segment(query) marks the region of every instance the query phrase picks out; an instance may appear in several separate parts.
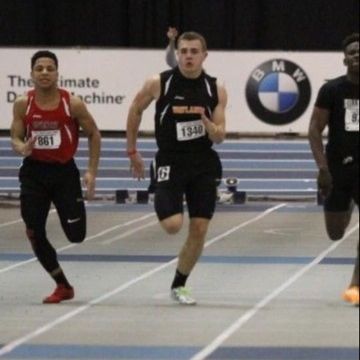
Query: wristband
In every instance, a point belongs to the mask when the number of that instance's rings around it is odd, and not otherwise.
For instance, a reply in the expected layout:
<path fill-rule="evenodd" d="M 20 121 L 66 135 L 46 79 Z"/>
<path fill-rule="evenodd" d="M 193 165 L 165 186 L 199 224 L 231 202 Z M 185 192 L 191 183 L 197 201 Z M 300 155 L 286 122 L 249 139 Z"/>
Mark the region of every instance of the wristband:
<path fill-rule="evenodd" d="M 128 158 L 129 157 L 131 157 L 137 154 L 138 151 L 135 149 L 136 150 L 127 151 Z"/>

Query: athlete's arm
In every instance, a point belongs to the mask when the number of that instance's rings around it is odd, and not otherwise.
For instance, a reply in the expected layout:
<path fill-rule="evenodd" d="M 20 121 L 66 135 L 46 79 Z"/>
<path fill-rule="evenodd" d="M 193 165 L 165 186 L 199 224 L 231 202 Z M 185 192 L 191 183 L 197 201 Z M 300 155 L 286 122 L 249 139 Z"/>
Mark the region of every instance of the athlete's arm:
<path fill-rule="evenodd" d="M 219 102 L 217 106 L 214 110 L 211 121 L 205 115 L 201 116 L 204 123 L 210 139 L 215 143 L 218 144 L 222 143 L 226 137 L 226 119 L 225 112 L 227 104 L 228 98 L 226 90 L 222 85 L 218 85 L 218 92 Z"/>
<path fill-rule="evenodd" d="M 178 62 L 176 56 L 176 49 L 174 44 L 172 43 L 170 43 L 166 49 L 166 62 L 169 67 L 174 68 L 178 66 Z"/>
<path fill-rule="evenodd" d="M 34 147 L 36 140 L 36 138 L 29 139 L 25 141 L 26 134 L 26 130 L 23 121 L 25 116 L 27 104 L 27 97 L 19 97 L 15 102 L 13 108 L 13 120 L 11 126 L 11 138 L 12 146 L 15 152 L 25 157 L 30 156 Z"/>
<path fill-rule="evenodd" d="M 330 113 L 328 109 L 318 108 L 320 107 L 314 107 L 313 113 L 311 118 L 308 137 L 313 154 L 316 162 L 319 169 L 318 181 L 318 185 L 324 196 L 327 196 L 331 190 L 332 186 L 332 177 L 329 170 L 327 159 L 325 154 L 323 140 L 322 135 L 325 129 L 329 123 Z"/>
<path fill-rule="evenodd" d="M 145 166 L 141 156 L 137 150 L 137 139 L 143 113 L 149 106 L 152 102 L 160 97 L 161 86 L 159 74 L 158 75 L 146 81 L 143 87 L 133 101 L 129 111 L 127 122 L 127 149 L 130 159 L 133 176 L 139 180 L 145 178 Z"/>
<path fill-rule="evenodd" d="M 176 28 L 169 27 L 167 35 L 168 36 L 169 42 L 168 46 L 166 50 L 166 61 L 168 65 L 172 68 L 175 68 L 178 64 L 178 62 L 176 56 L 176 37 L 178 36 L 178 32 Z"/>
<path fill-rule="evenodd" d="M 308 137 L 310 142 L 311 147 L 314 157 L 319 169 L 328 169 L 328 165 L 325 153 L 322 135 L 325 129 L 329 123 L 329 117 L 330 113 L 329 110 L 317 107 L 314 107 L 313 113 L 311 118 Z"/>
<path fill-rule="evenodd" d="M 96 124 L 94 119 L 87 109 L 87 108 L 83 101 L 79 97 L 72 96 L 70 101 L 71 113 L 72 117 L 75 118 L 85 134 L 88 138 L 89 150 L 89 160 L 88 169 L 84 176 L 84 182 L 87 189 L 87 196 L 90 200 L 95 196 L 95 185 L 99 162 L 101 147 L 101 137 L 100 132 Z"/>

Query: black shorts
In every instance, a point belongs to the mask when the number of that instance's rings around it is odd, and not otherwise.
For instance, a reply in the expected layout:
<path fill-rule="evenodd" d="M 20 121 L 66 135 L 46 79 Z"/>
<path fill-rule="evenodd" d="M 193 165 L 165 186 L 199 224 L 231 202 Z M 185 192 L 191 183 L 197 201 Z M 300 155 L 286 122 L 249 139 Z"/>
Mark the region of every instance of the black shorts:
<path fill-rule="evenodd" d="M 326 212 L 345 212 L 349 210 L 353 200 L 358 206 L 359 202 L 359 167 L 358 163 L 354 164 L 346 165 L 338 164 L 334 164 L 330 166 L 330 171 L 333 177 L 333 188 L 329 196 L 325 200 L 324 207 Z"/>
<path fill-rule="evenodd" d="M 83 196 L 81 187 L 79 170 L 73 160 L 65 164 L 50 164 L 36 161 L 26 158 L 20 170 L 19 177 L 21 188 L 21 208 L 22 216 L 28 229 L 35 229 L 37 233 L 43 234 L 45 230 L 45 226 L 51 203 L 55 204 L 63 228 L 69 240 L 73 242 L 79 242 L 84 239 L 86 231 L 86 214 Z"/>
<path fill-rule="evenodd" d="M 222 177 L 222 166 L 218 155 L 215 151 L 211 150 L 202 154 L 172 154 L 159 152 L 153 165 L 153 172 L 152 187 L 155 192 L 155 209 L 160 220 L 161 221 L 177 214 L 183 214 L 184 210 L 184 200 L 186 199 L 190 218 L 200 218 L 211 219 L 215 213 L 217 194 L 217 189 Z"/>

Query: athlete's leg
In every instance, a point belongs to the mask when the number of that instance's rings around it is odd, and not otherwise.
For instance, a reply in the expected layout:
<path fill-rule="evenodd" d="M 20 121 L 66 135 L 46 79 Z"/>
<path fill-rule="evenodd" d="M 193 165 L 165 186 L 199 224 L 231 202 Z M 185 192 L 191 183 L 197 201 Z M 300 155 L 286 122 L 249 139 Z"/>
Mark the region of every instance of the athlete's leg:
<path fill-rule="evenodd" d="M 203 251 L 206 236 L 208 231 L 210 220 L 201 218 L 193 218 L 190 220 L 189 233 L 187 239 L 180 253 L 177 268 L 173 282 L 171 286 L 172 292 L 172 298 L 181 304 L 188 305 L 196 305 L 196 300 L 192 298 L 189 290 L 185 286 L 188 279 L 191 273 L 198 261 Z"/>
<path fill-rule="evenodd" d="M 51 181 L 48 176 L 50 168 L 49 166 L 26 159 L 20 170 L 19 177 L 21 185 L 21 193 L 20 197 L 21 209 L 21 214 L 26 226 L 26 232 L 34 252 L 40 263 L 58 285 L 56 297 L 56 302 L 72 298 L 74 294 L 73 290 L 62 270 L 59 264 L 56 251 L 47 238 L 46 229 L 46 224 L 51 204 L 51 197 L 48 187 Z M 49 298 L 54 302 L 54 298 L 49 297 L 43 301 L 47 303 Z"/>
<path fill-rule="evenodd" d="M 183 225 L 183 192 L 175 190 L 175 188 L 170 189 L 168 188 L 157 188 L 155 192 L 155 208 L 161 225 L 166 232 L 171 235 L 177 234 L 181 229 Z M 190 305 L 194 305 L 196 302 L 188 296 L 188 292 L 184 287 L 188 277 L 188 275 L 177 270 L 175 276 L 171 289 L 172 289 L 171 295 L 174 299 L 182 304 Z"/>
<path fill-rule="evenodd" d="M 46 197 L 42 195 L 32 194 L 21 194 L 21 214 L 26 226 L 26 233 L 31 243 L 34 252 L 40 263 L 44 268 L 48 272 L 51 274 L 59 268 L 56 252 L 48 240 L 45 229 L 48 215 L 50 208 L 50 200 Z"/>
<path fill-rule="evenodd" d="M 190 220 L 189 234 L 179 256 L 179 260 L 178 271 L 183 274 L 188 276 L 195 266 L 203 250 L 206 236 L 208 232 L 210 222 L 213 216 L 215 210 L 217 193 L 215 183 L 210 180 L 205 176 L 203 179 L 199 178 L 194 183 L 189 186 L 186 196 L 189 210 Z"/>
<path fill-rule="evenodd" d="M 358 243 L 357 253 L 357 257 L 355 263 L 355 267 L 353 275 L 350 286 L 355 286 L 359 287 L 359 245 Z M 354 184 L 353 197 L 354 202 L 359 208 L 359 183 L 358 178 L 357 178 Z"/>
<path fill-rule="evenodd" d="M 190 222 L 189 233 L 185 243 L 179 255 L 179 260 L 174 280 L 172 284 L 172 295 L 175 300 L 182 304 L 191 305 L 197 304 L 195 300 L 191 298 L 189 292 L 185 287 L 187 281 L 191 273 L 203 252 L 206 236 L 208 232 L 210 222 L 213 216 L 215 210 L 217 193 L 217 187 L 213 175 L 206 172 L 204 174 L 200 174 L 194 178 L 193 182 L 188 185 L 186 195 L 190 218 Z"/>
<path fill-rule="evenodd" d="M 351 281 L 350 286 L 359 286 L 359 245 L 358 243 L 357 253 L 357 257 L 355 261 L 355 266 L 353 276 Z"/>
<path fill-rule="evenodd" d="M 58 283 L 69 285 L 60 267 L 57 259 L 57 255 L 55 250 L 47 238 L 46 229 L 46 224 L 51 204 L 51 198 L 48 192 L 46 175 L 48 171 L 47 168 L 29 160 L 25 160 L 23 166 L 21 167 L 19 177 L 21 185 L 21 214 L 26 226 L 26 232 L 34 252 L 40 263 L 44 268 L 53 278 Z"/>
<path fill-rule="evenodd" d="M 327 232 L 330 239 L 334 241 L 337 241 L 342 239 L 349 224 L 351 220 L 351 216 L 353 211 L 353 207 L 345 212 L 333 212 L 325 211 L 325 220 Z"/>
<path fill-rule="evenodd" d="M 27 193 L 29 194 L 21 194 L 21 210 L 22 216 L 26 225 L 26 231 L 32 247 L 35 254 L 40 263 L 43 267 L 50 275 L 57 284 L 57 288 L 54 293 L 43 300 L 44 303 L 58 303 L 64 300 L 68 300 L 74 298 L 74 292 L 58 262 L 56 251 L 47 239 L 45 227 L 50 207 L 50 201 L 45 196 Z"/>
<path fill-rule="evenodd" d="M 175 235 L 179 233 L 182 228 L 184 219 L 183 218 L 183 214 L 176 214 L 160 222 L 161 225 L 164 230 L 170 235 Z"/>
<path fill-rule="evenodd" d="M 79 173 L 75 166 L 69 166 L 61 177 L 61 181 L 59 181 L 56 189 L 54 190 L 53 199 L 54 204 L 58 212 L 62 227 L 69 241 L 73 243 L 79 243 L 83 242 L 86 236 L 86 213 L 80 180 Z"/>
<path fill-rule="evenodd" d="M 357 257 L 356 257 L 354 270 L 350 284 L 348 288 L 343 294 L 343 299 L 351 304 L 359 306 L 360 302 L 359 287 L 359 244 L 358 246 L 357 253 Z"/>
<path fill-rule="evenodd" d="M 79 172 L 74 163 L 62 169 L 60 168 L 54 173 L 57 175 L 53 182 L 52 191 L 52 200 L 57 210 L 61 223 L 63 229 L 70 242 L 77 243 L 81 242 L 85 239 L 86 233 L 86 216 L 80 181 L 80 177 Z M 53 294 L 44 299 L 44 303 L 52 304 L 56 304 L 64 300 L 68 300 L 74 298 L 74 289 L 68 284 L 57 286 Z"/>
<path fill-rule="evenodd" d="M 352 189 L 342 183 L 337 179 L 335 184 L 329 196 L 325 200 L 324 206 L 325 216 L 325 220 L 326 228 L 329 238 L 334 241 L 337 241 L 342 239 L 350 222 L 354 207 L 353 202 Z"/>
<path fill-rule="evenodd" d="M 326 227 L 330 238 L 335 241 L 340 240 L 344 235 L 348 226 L 349 226 L 354 208 L 354 204 L 359 205 L 359 193 L 358 168 L 347 169 L 346 176 L 344 174 L 342 181 L 337 180 L 332 192 L 325 202 L 325 211 Z M 343 293 L 343 299 L 355 305 L 359 305 L 359 243 L 358 246 L 354 269 L 349 288 Z"/>
<path fill-rule="evenodd" d="M 329 236 L 331 240 L 336 241 L 342 239 L 349 224 L 351 220 L 351 217 L 354 207 L 351 205 L 348 211 L 344 212 L 325 212 L 326 227 Z M 353 274 L 349 288 L 343 293 L 343 299 L 355 305 L 359 305 L 359 252 L 357 252 L 357 256 Z"/>
<path fill-rule="evenodd" d="M 360 274 L 359 273 L 359 245 L 358 243 L 357 253 L 354 270 L 350 284 L 349 288 L 345 291 L 343 296 L 345 300 L 355 305 L 359 305 L 360 300 L 358 299 L 360 298 L 359 293 L 359 282 L 360 284 L 359 278 Z M 355 183 L 354 184 L 353 195 L 353 199 L 356 205 L 359 206 L 359 184 L 358 177 L 357 175 Z M 357 174 L 358 175 L 358 171 Z"/>
<path fill-rule="evenodd" d="M 155 209 L 159 219 L 162 227 L 168 234 L 173 235 L 177 234 L 182 228 L 183 224 L 183 192 L 174 188 L 160 187 L 155 190 Z"/>
<path fill-rule="evenodd" d="M 181 251 L 179 256 L 178 271 L 184 275 L 188 275 L 192 272 L 203 251 L 204 247 L 205 239 L 209 228 L 210 220 L 206 219 L 198 218 L 194 218 L 190 220 L 190 224 L 188 237 Z"/>

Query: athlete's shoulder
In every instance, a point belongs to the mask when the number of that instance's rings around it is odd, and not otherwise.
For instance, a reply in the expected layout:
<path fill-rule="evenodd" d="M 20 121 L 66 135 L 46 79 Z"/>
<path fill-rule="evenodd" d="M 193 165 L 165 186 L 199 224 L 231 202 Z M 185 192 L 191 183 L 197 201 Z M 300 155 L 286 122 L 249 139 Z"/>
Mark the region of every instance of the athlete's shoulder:
<path fill-rule="evenodd" d="M 22 119 L 26 116 L 29 100 L 28 96 L 26 94 L 18 97 L 17 97 L 13 104 L 13 112 L 15 117 L 22 118 Z"/>
<path fill-rule="evenodd" d="M 29 96 L 27 93 L 16 98 L 16 100 L 14 102 L 14 108 L 21 110 L 22 109 L 26 109 L 28 105 L 29 100 Z"/>
<path fill-rule="evenodd" d="M 83 113 L 86 108 L 86 105 L 82 99 L 78 96 L 71 94 L 69 94 L 68 102 L 69 108 L 69 112 L 71 116 L 75 118 L 79 116 L 79 114 Z"/>
<path fill-rule="evenodd" d="M 228 95 L 225 84 L 223 81 L 219 81 L 219 79 L 216 79 L 216 83 L 219 99 L 226 104 L 227 103 Z"/>
<path fill-rule="evenodd" d="M 29 98 L 28 94 L 23 94 L 25 95 L 18 96 L 14 102 L 15 105 L 24 105 L 26 106 L 28 102 Z"/>
<path fill-rule="evenodd" d="M 77 98 L 81 99 L 77 96 L 73 95 L 74 94 L 69 91 L 69 90 L 61 88 L 58 88 L 58 92 L 59 91 L 61 97 L 68 103 L 70 103 L 71 99 L 73 98 Z"/>
<path fill-rule="evenodd" d="M 217 77 L 211 75 L 205 72 L 204 73 L 205 78 L 212 82 L 216 82 L 215 83 L 218 81 Z"/>
<path fill-rule="evenodd" d="M 159 92 L 161 81 L 161 76 L 160 74 L 156 74 L 152 76 L 145 81 L 142 91 L 148 94 L 152 94 L 153 96 Z"/>
<path fill-rule="evenodd" d="M 159 74 L 160 78 L 165 80 L 168 79 L 176 73 L 175 69 L 172 69 L 164 71 Z"/>
<path fill-rule="evenodd" d="M 346 76 L 341 76 L 339 77 L 327 80 L 323 85 L 322 88 L 329 89 L 335 88 L 342 85 L 347 82 L 347 80 Z"/>

